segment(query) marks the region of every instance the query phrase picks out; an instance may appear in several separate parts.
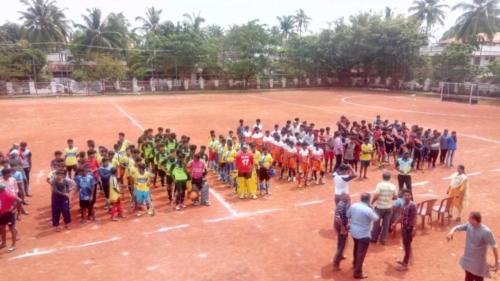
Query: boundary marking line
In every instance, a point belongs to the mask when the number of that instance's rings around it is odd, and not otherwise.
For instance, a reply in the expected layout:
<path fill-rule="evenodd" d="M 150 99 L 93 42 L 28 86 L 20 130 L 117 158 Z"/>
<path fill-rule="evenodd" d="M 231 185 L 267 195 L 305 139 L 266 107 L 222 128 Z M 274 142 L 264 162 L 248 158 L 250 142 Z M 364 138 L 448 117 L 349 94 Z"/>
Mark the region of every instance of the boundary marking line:
<path fill-rule="evenodd" d="M 294 206 L 299 207 L 307 206 L 311 205 L 320 204 L 324 202 L 324 200 L 313 200 L 315 201 L 311 201 L 299 203 L 294 204 Z"/>

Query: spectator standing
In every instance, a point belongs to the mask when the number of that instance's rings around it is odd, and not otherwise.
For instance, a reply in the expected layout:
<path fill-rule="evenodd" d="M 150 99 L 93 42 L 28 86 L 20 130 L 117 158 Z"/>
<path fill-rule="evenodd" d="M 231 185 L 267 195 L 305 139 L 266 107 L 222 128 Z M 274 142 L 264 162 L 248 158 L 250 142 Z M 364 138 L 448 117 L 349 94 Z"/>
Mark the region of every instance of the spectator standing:
<path fill-rule="evenodd" d="M 390 173 L 386 171 L 383 174 L 381 182 L 377 184 L 374 197 L 373 196 L 372 205 L 376 203 L 375 208 L 379 218 L 374 224 L 371 235 L 371 242 L 376 243 L 380 234 L 380 243 L 385 246 L 386 240 L 390 225 L 390 221 L 392 217 L 393 200 L 397 199 L 397 193 L 396 186 L 390 182 L 391 177 Z"/>
<path fill-rule="evenodd" d="M 347 242 L 348 234 L 348 225 L 349 221 L 347 217 L 347 212 L 349 208 L 350 204 L 350 199 L 349 195 L 344 193 L 340 195 L 340 200 L 336 206 L 335 211 L 334 224 L 334 228 L 337 234 L 337 248 L 336 253 L 333 260 L 333 267 L 335 271 L 340 270 L 340 263 L 344 258 L 343 254 Z"/>
<path fill-rule="evenodd" d="M 397 263 L 401 266 L 396 270 L 402 271 L 406 271 L 408 268 L 409 259 L 411 254 L 411 246 L 413 238 L 415 235 L 415 228 L 417 216 L 417 209 L 415 204 L 412 200 L 412 195 L 410 191 L 406 189 L 403 189 L 402 192 L 404 200 L 400 220 L 402 228 L 401 229 L 402 233 L 403 247 L 405 254 L 403 260 Z"/>
<path fill-rule="evenodd" d="M 458 231 L 466 232 L 465 247 L 464 254 L 460 260 L 460 264 L 466 274 L 465 281 L 482 281 L 486 278 L 490 278 L 489 267 L 487 261 L 487 249 L 491 247 L 495 259 L 494 270 L 499 269 L 499 264 L 497 246 L 494 236 L 490 229 L 482 223 L 482 218 L 480 212 L 471 212 L 469 216 L 469 223 L 458 225 L 452 228 L 447 237 L 448 241 L 452 240 L 454 233 Z"/>
<path fill-rule="evenodd" d="M 410 154 L 407 150 L 403 154 L 403 156 L 398 159 L 396 163 L 396 168 L 399 172 L 398 177 L 398 182 L 399 190 L 402 190 L 404 187 L 412 192 L 412 183 L 411 174 L 412 170 L 413 160 L 414 159 L 410 158 Z"/>
<path fill-rule="evenodd" d="M 440 164 L 445 164 L 445 162 L 447 155 L 449 147 L 449 140 L 450 136 L 448 135 L 448 131 L 446 128 L 443 132 L 443 134 L 440 138 L 439 140 L 440 142 L 440 153 L 439 157 L 440 161 Z"/>
<path fill-rule="evenodd" d="M 378 220 L 379 218 L 377 214 L 370 206 L 370 193 L 363 193 L 361 196 L 361 202 L 352 205 L 347 212 L 347 216 L 350 220 L 350 232 L 354 242 L 353 256 L 354 258 L 354 268 L 353 277 L 356 279 L 366 279 L 368 276 L 364 273 L 362 268 L 364 261 L 370 242 L 371 235 L 370 234 L 370 230 L 372 222 Z"/>

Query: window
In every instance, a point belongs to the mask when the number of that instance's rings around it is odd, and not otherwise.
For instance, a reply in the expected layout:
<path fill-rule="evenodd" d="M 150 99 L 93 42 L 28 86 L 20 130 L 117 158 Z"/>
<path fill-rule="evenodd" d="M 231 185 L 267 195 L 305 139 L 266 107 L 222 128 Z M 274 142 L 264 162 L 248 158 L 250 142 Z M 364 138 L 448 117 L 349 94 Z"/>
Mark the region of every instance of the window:
<path fill-rule="evenodd" d="M 474 64 L 476 65 L 480 65 L 480 57 L 474 57 Z"/>

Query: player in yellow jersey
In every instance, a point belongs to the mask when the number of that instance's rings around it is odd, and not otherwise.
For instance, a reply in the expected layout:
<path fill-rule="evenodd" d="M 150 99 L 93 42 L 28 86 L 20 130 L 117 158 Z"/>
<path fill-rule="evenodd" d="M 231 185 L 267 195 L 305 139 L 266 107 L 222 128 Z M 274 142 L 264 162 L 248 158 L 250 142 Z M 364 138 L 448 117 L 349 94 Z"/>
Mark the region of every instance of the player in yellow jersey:
<path fill-rule="evenodd" d="M 125 134 L 122 132 L 121 131 L 118 135 L 118 139 L 117 143 L 119 147 L 119 151 L 124 152 L 131 144 L 131 142 L 125 139 Z"/>
<path fill-rule="evenodd" d="M 64 149 L 64 154 L 65 164 L 67 172 L 68 177 L 72 179 L 72 172 L 73 170 L 76 174 L 76 170 L 78 162 L 77 155 L 78 157 L 79 152 L 78 148 L 74 146 L 74 142 L 72 139 L 68 139 L 67 142 L 68 147 Z"/>
<path fill-rule="evenodd" d="M 264 146 L 262 150 L 262 153 L 260 158 L 259 169 L 259 187 L 261 195 L 266 194 L 266 195 L 270 195 L 271 194 L 269 190 L 270 188 L 269 182 L 270 180 L 270 170 L 272 166 L 273 162 L 273 158 L 271 154 L 268 150 L 266 146 Z"/>
<path fill-rule="evenodd" d="M 142 163 L 137 165 L 137 171 L 133 175 L 134 190 L 135 200 L 137 204 L 137 210 L 138 208 L 137 216 L 142 216 L 142 212 L 146 208 L 150 216 L 154 215 L 154 209 L 152 205 L 151 194 L 150 195 L 151 182 L 153 175 L 149 172 L 146 171 L 146 165 Z"/>
<path fill-rule="evenodd" d="M 219 181 L 224 182 L 227 180 L 226 169 L 226 154 L 227 150 L 226 141 L 227 140 L 222 137 L 221 136 L 217 152 L 218 153 L 219 173 Z"/>
<path fill-rule="evenodd" d="M 226 150 L 226 169 L 227 181 L 228 187 L 234 187 L 235 192 L 237 192 L 237 182 L 236 180 L 237 172 L 235 164 L 235 160 L 237 153 L 238 152 L 234 149 L 232 141 L 228 141 L 227 143 Z"/>
<path fill-rule="evenodd" d="M 217 150 L 219 143 L 219 142 L 216 137 L 215 132 L 214 130 L 211 130 L 208 145 L 208 166 L 212 171 L 217 169 L 216 164 Z"/>
<path fill-rule="evenodd" d="M 250 146 L 251 152 L 253 153 L 254 167 L 250 178 L 248 181 L 248 192 L 251 194 L 257 194 L 258 180 L 258 174 L 260 165 L 261 157 L 261 153 L 256 147 L 256 143 L 251 143 Z"/>

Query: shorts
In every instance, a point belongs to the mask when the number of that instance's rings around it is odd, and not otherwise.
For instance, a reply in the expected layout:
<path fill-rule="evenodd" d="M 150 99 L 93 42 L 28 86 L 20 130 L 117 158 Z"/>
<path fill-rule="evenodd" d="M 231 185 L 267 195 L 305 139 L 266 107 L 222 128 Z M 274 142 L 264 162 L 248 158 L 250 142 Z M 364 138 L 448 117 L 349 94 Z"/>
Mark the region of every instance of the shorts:
<path fill-rule="evenodd" d="M 270 180 L 270 176 L 269 169 L 262 167 L 260 167 L 259 172 L 259 180 L 262 181 L 268 181 Z"/>
<path fill-rule="evenodd" d="M 216 153 L 214 152 L 209 152 L 209 161 L 215 161 L 216 159 Z"/>
<path fill-rule="evenodd" d="M 240 178 L 250 179 L 251 177 L 251 173 L 247 172 L 238 172 L 237 176 Z"/>
<path fill-rule="evenodd" d="M 135 196 L 137 204 L 139 204 L 139 205 L 147 203 L 149 200 L 150 193 L 149 191 L 145 191 L 135 190 Z"/>
<path fill-rule="evenodd" d="M 360 162 L 360 166 L 363 167 L 367 167 L 365 168 L 369 167 L 371 160 L 361 160 Z"/>
<path fill-rule="evenodd" d="M 325 154 L 325 160 L 333 160 L 335 156 L 334 152 L 332 151 L 325 151 L 324 156 Z"/>
<path fill-rule="evenodd" d="M 201 191 L 201 190 L 203 187 L 203 178 L 198 178 L 200 179 L 193 179 L 191 180 L 192 190 L 195 191 Z"/>
<path fill-rule="evenodd" d="M 4 226 L 6 225 L 10 227 L 11 227 L 15 225 L 16 219 L 15 214 L 11 212 L 7 212 L 1 215 L 0 216 L 0 226 Z"/>
<path fill-rule="evenodd" d="M 89 200 L 80 200 L 79 205 L 81 210 L 82 209 L 86 209 L 91 207 L 91 201 Z"/>

